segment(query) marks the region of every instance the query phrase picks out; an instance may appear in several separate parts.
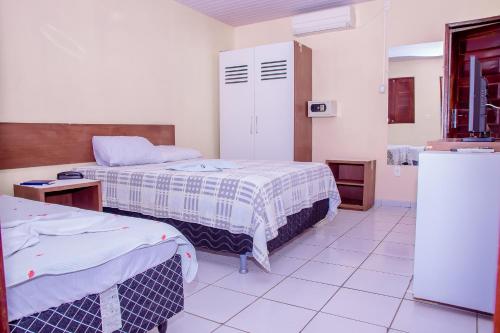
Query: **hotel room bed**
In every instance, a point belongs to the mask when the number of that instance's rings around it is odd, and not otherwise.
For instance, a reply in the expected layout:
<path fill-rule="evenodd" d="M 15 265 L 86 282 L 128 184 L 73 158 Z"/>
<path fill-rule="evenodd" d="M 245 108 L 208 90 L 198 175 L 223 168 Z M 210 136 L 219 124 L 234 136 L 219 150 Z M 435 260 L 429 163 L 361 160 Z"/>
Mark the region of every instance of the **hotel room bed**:
<path fill-rule="evenodd" d="M 268 253 L 329 215 L 334 215 L 341 200 L 331 171 L 325 164 L 304 162 L 248 161 L 238 160 L 234 162 L 240 167 L 212 172 L 197 172 L 168 169 L 187 161 L 134 166 L 112 167 L 96 166 L 80 167 L 75 170 L 83 173 L 85 178 L 102 180 L 103 204 L 105 211 L 163 221 L 176 226 L 196 246 L 219 251 L 226 251 L 242 255 L 242 271 L 244 271 L 244 261 L 248 252 L 266 269 L 270 271 Z"/>
<path fill-rule="evenodd" d="M 157 326 L 164 332 L 169 318 L 183 309 L 183 277 L 187 280 L 193 279 L 197 268 L 196 257 L 193 247 L 174 227 L 133 218 L 95 212 L 15 198 L 3 195 L 0 199 L 0 215 L 5 269 L 9 327 L 12 332 L 147 332 Z M 83 220 L 96 221 L 84 226 L 84 232 L 75 231 L 72 227 L 62 227 L 64 222 L 68 226 Z M 17 233 L 14 229 L 29 228 L 29 237 L 24 238 L 24 229 Z M 17 244 L 29 244 L 21 247 Z"/>

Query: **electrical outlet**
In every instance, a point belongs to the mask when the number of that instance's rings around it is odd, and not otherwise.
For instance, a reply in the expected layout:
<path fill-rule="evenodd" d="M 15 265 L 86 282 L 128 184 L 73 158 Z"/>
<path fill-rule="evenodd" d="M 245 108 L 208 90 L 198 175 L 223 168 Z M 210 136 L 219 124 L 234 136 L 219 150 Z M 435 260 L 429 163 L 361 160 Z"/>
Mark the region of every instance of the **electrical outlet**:
<path fill-rule="evenodd" d="M 396 177 L 400 177 L 401 175 L 401 166 L 397 165 L 395 165 L 393 170 L 394 174 Z"/>

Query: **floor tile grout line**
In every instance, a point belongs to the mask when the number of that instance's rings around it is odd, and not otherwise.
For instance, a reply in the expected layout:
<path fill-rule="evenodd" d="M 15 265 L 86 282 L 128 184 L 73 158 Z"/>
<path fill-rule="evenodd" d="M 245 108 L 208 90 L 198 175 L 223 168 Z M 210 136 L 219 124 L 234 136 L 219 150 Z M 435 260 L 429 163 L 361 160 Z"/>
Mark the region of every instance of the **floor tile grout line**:
<path fill-rule="evenodd" d="M 324 312 L 322 311 L 325 307 L 335 296 L 344 286 L 347 282 L 358 270 L 363 264 L 373 253 L 383 241 L 387 236 L 390 233 L 387 233 L 387 234 L 379 243 L 361 263 L 343 283 L 341 287 L 334 293 L 318 312 Z M 391 228 L 389 232 L 393 229 L 402 218 L 402 216 L 401 216 L 396 224 Z M 369 213 L 365 219 L 361 220 L 360 223 L 366 219 L 370 215 Z M 352 320 L 354 318 L 348 318 Z"/>
<path fill-rule="evenodd" d="M 216 283 L 236 272 L 232 271 L 211 283 L 208 283 L 206 286 L 187 297 L 190 297 L 209 286 L 225 289 L 234 292 L 254 297 L 256 297 L 256 299 L 243 308 L 237 313 L 221 324 L 210 319 L 196 315 L 199 317 L 210 321 L 220 325 L 217 329 L 221 326 L 226 326 L 239 329 L 226 324 L 231 320 L 242 312 L 261 299 L 268 300 L 262 297 L 276 287 L 288 278 L 292 277 L 292 275 L 305 265 L 313 260 L 319 253 L 309 259 L 305 259 L 306 261 L 294 271 L 286 275 L 282 275 L 283 279 L 260 296 L 256 296 L 216 285 Z M 356 268 L 343 283 L 337 290 L 326 302 L 321 308 L 321 309 L 317 311 L 293 305 L 292 306 L 316 312 L 314 316 L 306 323 L 300 331 L 306 328 L 319 312 L 326 313 L 321 311 L 327 304 L 360 267 L 373 252 L 383 240 L 381 240 L 375 249 L 370 252 L 363 262 Z M 335 242 L 361 223 L 373 213 L 370 213 L 363 217 L 359 222 L 355 222 L 354 224 L 322 250 L 320 253 L 322 252 Z M 398 224 L 402 217 L 391 227 L 389 232 Z M 348 319 L 360 322 L 364 322 L 349 317 Z M 286 303 L 269 300 L 281 304 L 288 304 Z M 394 296 L 382 295 L 388 297 L 392 297 Z M 184 310 L 186 313 L 193 314 Z M 383 238 L 385 239 L 389 233 Z M 375 294 L 377 293 L 367 292 L 370 293 Z M 317 227 L 321 229 L 321 226 Z M 343 251 L 349 251 L 348 249 Z M 356 252 L 355 250 L 350 252 Z M 346 289 L 352 289 L 351 287 Z M 199 281 L 205 283 L 207 282 Z"/>
<path fill-rule="evenodd" d="M 238 315 L 243 311 L 248 308 L 252 305 L 256 303 L 258 300 L 262 299 L 262 296 L 263 296 L 277 286 L 283 281 L 288 278 L 299 269 L 310 261 L 310 259 L 308 259 L 308 260 L 296 270 L 291 273 L 287 275 L 277 284 L 268 290 L 262 295 L 254 300 L 254 301 L 246 306 L 233 316 L 226 321 L 225 322 L 224 324 L 228 323 L 231 320 Z M 301 330 L 305 328 L 309 323 L 308 321 Z M 312 318 L 313 318 L 317 315 L 315 314 Z M 361 222 L 360 220 L 359 224 Z M 349 231 L 351 229 L 350 227 Z M 330 243 L 331 244 L 334 242 Z"/>
<path fill-rule="evenodd" d="M 265 291 L 261 296 L 257 295 L 246 292 L 241 291 L 222 286 L 216 285 L 212 285 L 214 287 L 241 294 L 248 296 L 267 299 L 264 296 L 288 278 L 293 279 L 302 280 L 300 281 L 310 282 L 327 286 L 347 289 L 366 293 L 376 295 L 397 299 L 401 299 L 401 297 L 394 296 L 360 289 L 349 287 L 342 285 L 331 284 L 310 280 L 305 279 L 292 276 L 286 276 L 282 275 L 283 279 L 269 289 Z M 315 310 L 301 306 L 297 305 L 289 304 L 296 307 L 303 308 L 308 310 L 319 311 L 321 310 Z M 410 277 L 408 276 L 401 276 L 404 277 Z M 351 275 L 349 275 L 348 280 Z M 284 301 L 280 303 L 285 303 Z"/>
<path fill-rule="evenodd" d="M 277 286 L 283 281 L 288 278 L 299 269 L 306 264 L 311 261 L 311 258 L 310 258 L 298 268 L 294 271 L 284 277 L 279 283 L 272 287 L 259 297 L 236 314 L 227 320 L 225 323 L 227 323 L 242 312 L 243 311 L 248 308 L 259 300 L 262 299 L 265 294 L 269 292 Z M 319 313 L 319 311 L 314 311 L 316 312 L 313 316 L 310 321 L 309 321 L 304 325 L 300 331 L 302 331 L 309 324 L 312 319 L 316 317 L 317 313 Z M 355 226 L 355 225 L 354 225 L 343 233 L 342 236 L 338 236 L 341 237 L 350 230 Z M 364 220 L 362 218 L 356 225 L 360 223 Z M 330 245 L 338 239 L 337 237 L 337 239 L 331 242 Z M 333 218 L 330 220 L 333 221 Z M 276 302 L 279 303 L 281 302 Z"/>
<path fill-rule="evenodd" d="M 266 298 L 265 295 L 271 291 L 271 290 L 279 285 L 288 278 L 292 278 L 338 287 L 338 290 L 332 295 L 322 308 L 330 301 L 341 288 L 357 290 L 359 289 L 345 287 L 345 283 L 351 278 L 353 274 L 363 268 L 361 267 L 380 245 L 382 242 L 386 241 L 386 239 L 397 225 L 400 225 L 403 218 L 407 217 L 405 213 L 390 229 L 382 240 L 378 241 L 378 245 L 372 250 L 361 264 L 356 267 L 346 266 L 354 269 L 353 273 L 347 278 L 341 286 L 309 280 L 293 276 L 296 272 L 309 263 L 314 261 L 315 256 L 308 259 L 301 259 L 305 261 L 294 270 L 287 274 L 275 274 L 283 277 L 276 285 L 272 287 L 259 297 L 253 302 L 243 309 L 237 314 L 235 316 L 260 299 L 264 299 L 273 302 L 287 305 L 315 312 L 314 316 L 309 320 L 301 330 L 305 329 L 310 323 L 320 312 L 329 315 L 346 318 L 363 323 L 364 321 L 328 313 L 311 309 L 308 308 Z M 359 225 L 371 215 L 370 213 L 362 218 L 360 222 L 354 222 L 352 226 L 342 233 L 335 237 L 331 242 L 317 245 L 318 247 L 322 247 L 322 251 L 330 247 L 334 243 L 348 233 L 354 228 Z M 234 273 L 234 271 L 226 274 L 212 283 L 208 283 L 201 281 L 206 285 L 189 296 L 191 296 L 212 285 L 221 288 L 230 290 L 239 293 L 246 294 L 239 291 L 234 291 L 232 289 L 221 287 L 214 284 Z M 391 329 L 396 316 L 400 309 L 402 303 L 406 298 L 412 279 L 410 279 L 403 298 L 399 298 L 401 301 L 387 330 Z M 192 314 L 198 317 L 202 318 L 219 325 L 215 330 L 225 326 L 233 328 L 233 327 L 227 324 L 230 319 L 222 324 L 198 315 Z M 478 329 L 479 313 L 475 312 L 476 331 Z M 389 297 L 398 298 L 396 297 L 371 292 L 363 291 L 364 292 L 381 295 Z M 338 264 L 325 262 L 324 264 L 343 266 Z M 380 271 L 380 273 L 392 274 L 393 273 Z M 396 257 L 408 260 L 412 260 L 412 259 L 401 257 Z M 369 324 L 384 327 L 373 323 L 367 323 Z M 416 300 L 407 299 L 410 301 L 419 302 Z M 345 251 L 350 251 L 352 250 L 341 249 Z M 378 255 L 384 256 L 382 253 Z M 314 244 L 306 244 L 309 245 L 316 245 Z M 241 329 L 234 327 L 236 329 L 241 330 Z M 405 244 L 411 246 L 412 244 Z M 465 311 L 470 313 L 472 311 Z M 397 273 L 392 275 L 398 275 Z M 289 258 L 295 258 L 293 257 L 288 257 Z M 283 255 L 283 257 L 287 257 Z M 396 256 L 389 256 L 392 257 Z"/>
<path fill-rule="evenodd" d="M 391 329 L 393 324 L 400 309 L 404 300 L 405 300 L 405 297 L 408 292 L 410 286 L 413 280 L 413 277 L 412 277 L 409 282 L 402 299 L 401 300 L 393 317 L 388 327 L 388 329 Z"/>
<path fill-rule="evenodd" d="M 356 273 L 361 266 L 369 257 L 378 246 L 378 244 L 372 251 L 358 267 L 354 269 L 354 271 L 346 278 L 342 284 L 337 290 L 325 303 L 321 308 L 309 322 L 305 325 L 301 331 L 304 329 L 316 318 L 319 313 L 326 313 L 322 311 L 325 307 L 337 294 L 343 287 L 348 280 Z M 360 224 L 369 217 L 372 213 L 366 215 L 363 219 L 344 233 L 344 235 L 351 230 L 356 226 Z M 351 318 L 347 318 L 351 320 L 359 321 L 359 320 Z M 390 229 L 392 230 L 396 224 Z M 378 243 L 380 244 L 383 240 L 382 240 Z M 387 234 L 384 238 L 387 237 L 388 233 Z M 398 220 L 399 221 L 400 221 L 402 217 Z"/>
<path fill-rule="evenodd" d="M 365 259 L 359 266 L 355 267 L 353 272 L 347 277 L 342 284 L 337 290 L 325 303 L 321 308 L 309 322 L 305 325 L 301 331 L 307 327 L 312 320 L 320 313 L 330 314 L 322 311 L 323 309 L 338 292 L 339 290 L 343 288 L 356 290 L 356 289 L 344 287 L 345 283 L 351 278 L 353 274 L 355 274 L 364 262 L 372 255 L 375 250 L 389 234 L 402 219 L 406 213 L 399 217 L 396 223 L 392 226 L 382 240 L 378 241 L 377 245 L 368 255 Z M 337 240 L 346 235 L 350 231 L 354 228 L 359 225 L 371 215 L 373 214 L 373 212 L 364 216 L 359 222 L 355 223 L 352 227 L 348 229 L 339 237 L 326 248 L 328 248 Z M 397 298 L 392 296 L 374 293 L 373 292 L 367 292 L 369 293 L 390 297 Z M 318 255 L 308 260 L 304 265 L 313 260 Z M 363 322 L 359 320 L 351 318 L 345 318 L 356 321 Z M 359 291 L 366 292 L 368 291 L 359 290 Z M 359 251 L 350 251 L 353 252 L 361 252 Z M 354 268 L 350 266 L 346 266 L 346 267 Z M 388 215 L 391 216 L 398 216 L 396 215 Z M 328 264 L 334 264 L 332 263 L 325 263 Z M 348 249 L 343 251 L 349 251 Z M 373 324 L 372 322 L 367 324 Z"/>
<path fill-rule="evenodd" d="M 215 285 L 215 283 L 219 282 L 220 281 L 226 277 L 234 273 L 234 272 L 229 273 L 218 279 L 212 283 L 205 286 L 205 288 L 209 286 L 217 287 L 220 288 L 243 294 L 254 297 L 256 297 L 256 299 L 243 308 L 238 312 L 225 321 L 222 325 L 226 325 L 232 319 L 238 315 L 243 311 L 259 300 L 264 295 L 270 291 L 284 280 L 287 278 L 296 271 L 296 270 L 291 273 L 287 275 L 284 275 L 284 277 L 279 283 L 268 290 L 262 295 L 260 296 L 251 295 L 246 293 L 241 292 Z M 310 261 L 311 260 L 306 260 L 297 270 L 299 269 Z M 195 295 L 193 294 L 188 297 Z M 209 320 L 210 319 L 204 318 L 205 319 Z M 188 313 L 190 312 L 185 312 Z"/>
<path fill-rule="evenodd" d="M 357 322 L 366 324 L 377 327 L 384 328 L 387 330 L 389 329 L 388 327 L 378 324 L 376 324 L 369 322 L 344 316 L 336 314 L 332 314 L 332 313 L 318 311 L 314 317 L 313 318 L 317 317 L 317 315 L 321 314 L 329 316 L 337 317 Z M 313 320 L 311 319 L 301 331 L 305 329 L 309 323 Z"/>
<path fill-rule="evenodd" d="M 210 286 L 219 288 L 226 289 L 216 285 L 214 284 L 220 281 L 226 277 L 234 273 L 239 268 L 235 267 L 234 266 L 235 271 L 229 272 L 230 273 L 224 275 L 218 279 L 211 283 L 209 283 L 203 288 L 194 293 L 187 297 L 190 297 L 202 290 L 205 289 Z M 211 319 L 199 316 L 199 317 L 209 321 L 214 322 L 221 325 L 216 329 L 220 328 L 220 326 L 224 326 L 231 318 L 223 323 L 216 322 Z M 194 315 L 194 314 L 189 312 L 184 309 L 183 310 L 183 311 L 192 315 Z M 207 282 L 199 281 L 205 283 Z M 233 291 L 234 293 L 234 290 L 230 290 Z"/>
<path fill-rule="evenodd" d="M 216 283 L 237 271 L 238 268 L 234 267 L 235 271 L 231 271 L 231 272 L 226 274 L 218 279 L 211 283 L 205 282 L 200 280 L 198 281 L 207 285 L 198 290 L 192 294 L 188 296 L 187 297 L 187 298 L 192 296 L 196 294 L 202 290 L 205 289 L 210 286 L 216 286 L 215 283 Z"/>

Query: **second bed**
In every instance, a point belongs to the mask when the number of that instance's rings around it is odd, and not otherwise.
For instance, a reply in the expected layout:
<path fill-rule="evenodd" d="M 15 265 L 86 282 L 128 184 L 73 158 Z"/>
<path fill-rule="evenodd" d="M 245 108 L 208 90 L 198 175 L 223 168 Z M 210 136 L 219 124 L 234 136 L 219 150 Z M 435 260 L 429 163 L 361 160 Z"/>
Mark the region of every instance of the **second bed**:
<path fill-rule="evenodd" d="M 327 165 L 320 163 L 301 162 L 192 160 L 157 164 L 117 167 L 89 166 L 75 169 L 84 174 L 85 178 L 102 181 L 104 211 L 158 220 L 174 225 L 196 246 L 239 254 L 241 259 L 240 272 L 245 272 L 247 254 L 251 254 L 266 270 L 270 271 L 269 253 L 327 216 L 333 217 L 336 213 L 340 198 L 333 175 Z M 216 166 L 218 170 L 201 171 L 205 165 L 211 170 Z"/>

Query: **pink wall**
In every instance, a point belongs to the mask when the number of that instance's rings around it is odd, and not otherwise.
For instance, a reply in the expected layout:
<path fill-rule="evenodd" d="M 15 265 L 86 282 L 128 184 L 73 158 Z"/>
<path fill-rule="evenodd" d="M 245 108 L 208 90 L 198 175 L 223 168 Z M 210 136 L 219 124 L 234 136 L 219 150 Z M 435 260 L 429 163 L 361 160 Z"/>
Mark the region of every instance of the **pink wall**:
<path fill-rule="evenodd" d="M 385 53 L 383 27 L 383 1 L 377 0 L 355 5 L 356 11 L 357 28 L 350 30 L 324 33 L 297 38 L 292 35 L 290 18 L 276 20 L 235 28 L 235 44 L 237 48 L 296 39 L 313 49 L 313 99 L 332 99 L 337 101 L 339 114 L 336 118 L 313 119 L 313 160 L 318 161 L 341 158 L 368 158 L 377 160 L 376 199 L 410 202 L 416 202 L 417 168 L 411 167 L 402 167 L 400 177 L 394 176 L 393 167 L 386 165 L 387 125 L 387 94 L 379 94 L 378 87 L 383 82 L 387 64 Z M 500 1 L 480 0 L 472 2 L 467 0 L 443 0 L 439 1 L 427 0 L 392 0 L 388 20 L 387 47 L 398 45 L 443 40 L 445 23 L 489 16 L 500 14 Z"/>

